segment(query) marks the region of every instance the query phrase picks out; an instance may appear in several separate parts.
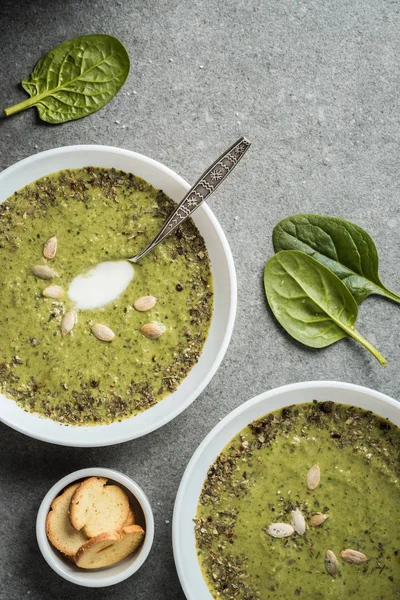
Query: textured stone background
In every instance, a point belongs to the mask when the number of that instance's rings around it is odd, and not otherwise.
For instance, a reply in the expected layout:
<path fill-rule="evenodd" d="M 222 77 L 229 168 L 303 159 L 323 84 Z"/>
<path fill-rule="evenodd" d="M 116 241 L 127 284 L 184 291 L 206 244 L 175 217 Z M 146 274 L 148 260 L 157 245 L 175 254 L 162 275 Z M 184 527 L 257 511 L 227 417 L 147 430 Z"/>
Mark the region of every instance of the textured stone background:
<path fill-rule="evenodd" d="M 318 212 L 351 218 L 373 234 L 380 252 L 382 280 L 395 290 L 400 291 L 399 196 L 399 83 L 399 4 L 397 0 L 239 0 L 212 1 L 142 0 L 2 0 L 0 10 L 1 65 L 0 108 L 10 105 L 26 97 L 18 85 L 44 53 L 66 39 L 85 33 L 110 33 L 123 40 L 133 61 L 129 79 L 117 97 L 97 114 L 58 127 L 39 123 L 34 109 L 0 121 L 0 170 L 35 152 L 69 144 L 96 143 L 126 147 L 163 162 L 190 181 L 241 133 L 254 143 L 244 162 L 211 202 L 232 246 L 238 277 L 238 314 L 233 338 L 223 364 L 206 390 L 184 414 L 148 437 L 118 446 L 94 450 L 58 448 L 31 440 L 0 425 L 1 537 L 0 600 L 78 599 L 83 596 L 94 599 L 183 600 L 171 550 L 171 518 L 174 499 L 183 470 L 196 447 L 218 420 L 242 402 L 267 389 L 298 380 L 331 379 L 364 384 L 398 398 L 400 394 L 399 356 L 400 307 L 377 297 L 368 299 L 360 309 L 359 328 L 390 360 L 385 370 L 366 351 L 349 340 L 320 351 L 308 350 L 284 335 L 268 312 L 262 288 L 262 267 L 272 253 L 271 232 L 276 221 L 295 212 Z M 34 527 L 36 512 L 43 495 L 58 478 L 75 469 L 98 465 L 117 468 L 133 477 L 145 489 L 154 508 L 156 523 L 155 543 L 149 560 L 136 576 L 112 589 L 84 590 L 60 579 L 44 562 L 36 545 Z"/>

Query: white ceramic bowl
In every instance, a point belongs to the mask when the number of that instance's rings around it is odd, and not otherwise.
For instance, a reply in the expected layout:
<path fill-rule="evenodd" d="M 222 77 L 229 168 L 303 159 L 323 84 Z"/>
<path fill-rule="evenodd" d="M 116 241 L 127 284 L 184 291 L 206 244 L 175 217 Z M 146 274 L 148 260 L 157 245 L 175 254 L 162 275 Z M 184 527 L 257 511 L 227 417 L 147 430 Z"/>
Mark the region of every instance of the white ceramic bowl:
<path fill-rule="evenodd" d="M 15 402 L 0 394 L 0 418 L 4 423 L 25 434 L 38 439 L 60 445 L 90 447 L 111 445 L 142 436 L 166 424 L 191 404 L 208 384 L 222 361 L 231 337 L 235 318 L 237 289 L 235 269 L 231 252 L 225 236 L 217 220 L 208 206 L 204 203 L 196 212 L 193 219 L 205 241 L 210 256 L 214 287 L 214 308 L 210 332 L 199 360 L 175 392 L 137 416 L 107 425 L 83 427 L 62 425 L 54 421 L 24 411 Z M 31 182 L 50 173 L 69 168 L 78 168 L 86 166 L 111 167 L 135 174 L 163 191 L 175 201 L 180 201 L 191 186 L 170 169 L 147 157 L 127 150 L 104 146 L 81 146 L 60 148 L 40 153 L 23 160 L 8 168 L 0 174 L 0 203 L 6 199 L 17 190 Z"/>
<path fill-rule="evenodd" d="M 51 488 L 44 498 L 38 512 L 36 524 L 36 534 L 39 547 L 44 558 L 51 568 L 66 580 L 85 587 L 107 587 L 118 583 L 128 578 L 140 568 L 148 556 L 152 546 L 154 535 L 154 522 L 152 510 L 148 500 L 141 488 L 131 479 L 115 470 L 103 468 L 88 468 L 71 473 L 60 480 Z M 134 510 L 137 524 L 141 525 L 146 533 L 144 543 L 136 552 L 119 563 L 112 566 L 100 569 L 86 571 L 67 561 L 50 543 L 46 534 L 46 518 L 53 500 L 66 487 L 75 482 L 91 476 L 102 476 L 117 483 L 127 492 Z"/>
<path fill-rule="evenodd" d="M 173 547 L 176 566 L 182 587 L 188 600 L 214 600 L 203 578 L 198 561 L 196 550 L 193 519 L 195 518 L 199 496 L 209 468 L 229 441 L 251 422 L 270 412 L 292 404 L 326 400 L 352 405 L 371 411 L 380 416 L 389 419 L 400 428 L 400 403 L 385 395 L 367 388 L 342 382 L 317 381 L 291 384 L 264 393 L 246 402 L 224 418 L 207 436 L 197 449 L 187 467 L 178 490 L 173 517 Z"/>

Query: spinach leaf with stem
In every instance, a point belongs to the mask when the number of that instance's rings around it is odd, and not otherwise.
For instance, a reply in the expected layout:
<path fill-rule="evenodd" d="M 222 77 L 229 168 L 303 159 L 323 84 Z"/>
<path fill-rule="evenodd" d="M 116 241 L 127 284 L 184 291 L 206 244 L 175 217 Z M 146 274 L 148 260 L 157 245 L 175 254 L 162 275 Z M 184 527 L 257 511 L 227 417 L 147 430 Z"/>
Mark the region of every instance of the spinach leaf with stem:
<path fill-rule="evenodd" d="M 299 251 L 280 251 L 266 263 L 264 274 L 264 287 L 271 310 L 281 325 L 290 335 L 303 344 L 315 348 L 325 347 L 346 337 L 352 337 L 372 353 L 382 366 L 386 366 L 387 360 L 354 327 L 358 313 L 358 305 L 349 290 L 337 276 L 311 256 Z"/>
<path fill-rule="evenodd" d="M 276 252 L 283 250 L 297 250 L 307 253 L 328 268 L 340 278 L 350 291 L 359 304 L 371 294 L 379 294 L 400 304 L 400 296 L 396 294 L 383 285 L 378 274 L 379 259 L 376 247 L 371 237 L 365 230 L 351 222 L 340 218 L 315 214 L 299 214 L 285 218 L 276 225 L 273 232 L 273 244 Z"/>
<path fill-rule="evenodd" d="M 37 64 L 30 76 L 22 81 L 22 85 L 31 97 L 3 111 L 8 116 L 36 105 L 41 119 L 52 124 L 59 124 L 86 116 L 98 110 L 111 100 L 123 85 L 129 73 L 130 63 L 127 51 L 120 41 L 110 35 L 96 34 L 76 37 L 56 47 L 45 55 Z"/>

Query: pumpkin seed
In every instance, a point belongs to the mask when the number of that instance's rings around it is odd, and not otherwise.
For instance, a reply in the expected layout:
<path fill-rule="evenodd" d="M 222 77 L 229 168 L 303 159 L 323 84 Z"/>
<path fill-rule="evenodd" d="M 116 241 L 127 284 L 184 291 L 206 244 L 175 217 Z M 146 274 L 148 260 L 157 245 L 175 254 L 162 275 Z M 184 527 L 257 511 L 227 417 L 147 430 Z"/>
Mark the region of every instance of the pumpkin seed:
<path fill-rule="evenodd" d="M 74 311 L 69 311 L 63 316 L 61 324 L 61 332 L 63 337 L 64 337 L 73 329 L 76 322 L 76 315 Z"/>
<path fill-rule="evenodd" d="M 45 280 L 49 280 L 58 277 L 58 273 L 53 269 L 47 265 L 37 265 L 33 267 L 32 271 L 33 275 L 37 277 Z"/>
<path fill-rule="evenodd" d="M 44 246 L 43 253 L 44 258 L 50 260 L 54 258 L 56 254 L 57 248 L 57 238 L 56 236 L 52 236 L 45 244 Z"/>
<path fill-rule="evenodd" d="M 314 464 L 309 470 L 307 474 L 307 486 L 309 490 L 314 490 L 319 486 L 320 480 L 320 468 L 318 464 Z"/>
<path fill-rule="evenodd" d="M 304 516 L 298 508 L 297 508 L 293 511 L 291 511 L 292 518 L 291 523 L 296 533 L 302 536 L 305 532 L 307 527 L 306 524 Z"/>
<path fill-rule="evenodd" d="M 59 299 L 63 297 L 64 295 L 64 290 L 60 286 L 53 284 L 51 284 L 51 285 L 44 289 L 42 293 L 43 296 L 54 299 Z"/>
<path fill-rule="evenodd" d="M 329 517 L 329 515 L 319 512 L 317 512 L 312 515 L 308 523 L 309 527 L 314 527 L 322 525 Z"/>
<path fill-rule="evenodd" d="M 334 577 L 337 575 L 339 566 L 338 561 L 336 556 L 331 550 L 327 550 L 325 553 L 324 561 L 326 570 L 328 574 Z"/>
<path fill-rule="evenodd" d="M 152 322 L 154 323 L 150 323 L 143 325 L 140 329 L 141 333 L 146 337 L 152 339 L 156 339 L 158 338 L 165 333 L 166 329 L 166 328 L 162 323 Z"/>
<path fill-rule="evenodd" d="M 113 340 L 115 336 L 114 332 L 107 326 L 102 324 L 95 324 L 91 326 L 91 330 L 94 336 L 98 339 L 102 341 L 109 342 Z"/>
<path fill-rule="evenodd" d="M 143 312 L 147 311 L 153 308 L 157 302 L 157 298 L 154 297 L 150 295 L 146 295 L 139 298 L 133 303 L 134 308 L 138 311 Z"/>
<path fill-rule="evenodd" d="M 345 561 L 349 563 L 356 564 L 362 564 L 368 561 L 368 559 L 366 555 L 361 552 L 355 550 L 349 549 L 345 549 L 340 552 L 340 557 Z"/>
<path fill-rule="evenodd" d="M 266 530 L 269 535 L 275 538 L 285 538 L 290 536 L 294 533 L 294 529 L 291 525 L 284 523 L 273 523 Z"/>

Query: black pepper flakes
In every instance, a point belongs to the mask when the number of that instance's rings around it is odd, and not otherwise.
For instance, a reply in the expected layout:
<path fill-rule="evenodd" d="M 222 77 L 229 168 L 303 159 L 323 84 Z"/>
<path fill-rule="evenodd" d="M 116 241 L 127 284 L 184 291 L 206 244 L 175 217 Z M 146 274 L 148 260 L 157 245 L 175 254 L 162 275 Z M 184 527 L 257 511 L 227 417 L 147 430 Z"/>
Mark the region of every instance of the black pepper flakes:
<path fill-rule="evenodd" d="M 334 404 L 332 401 L 323 401 L 325 402 L 320 402 L 319 405 L 320 410 L 326 414 L 330 414 L 332 412 Z"/>

